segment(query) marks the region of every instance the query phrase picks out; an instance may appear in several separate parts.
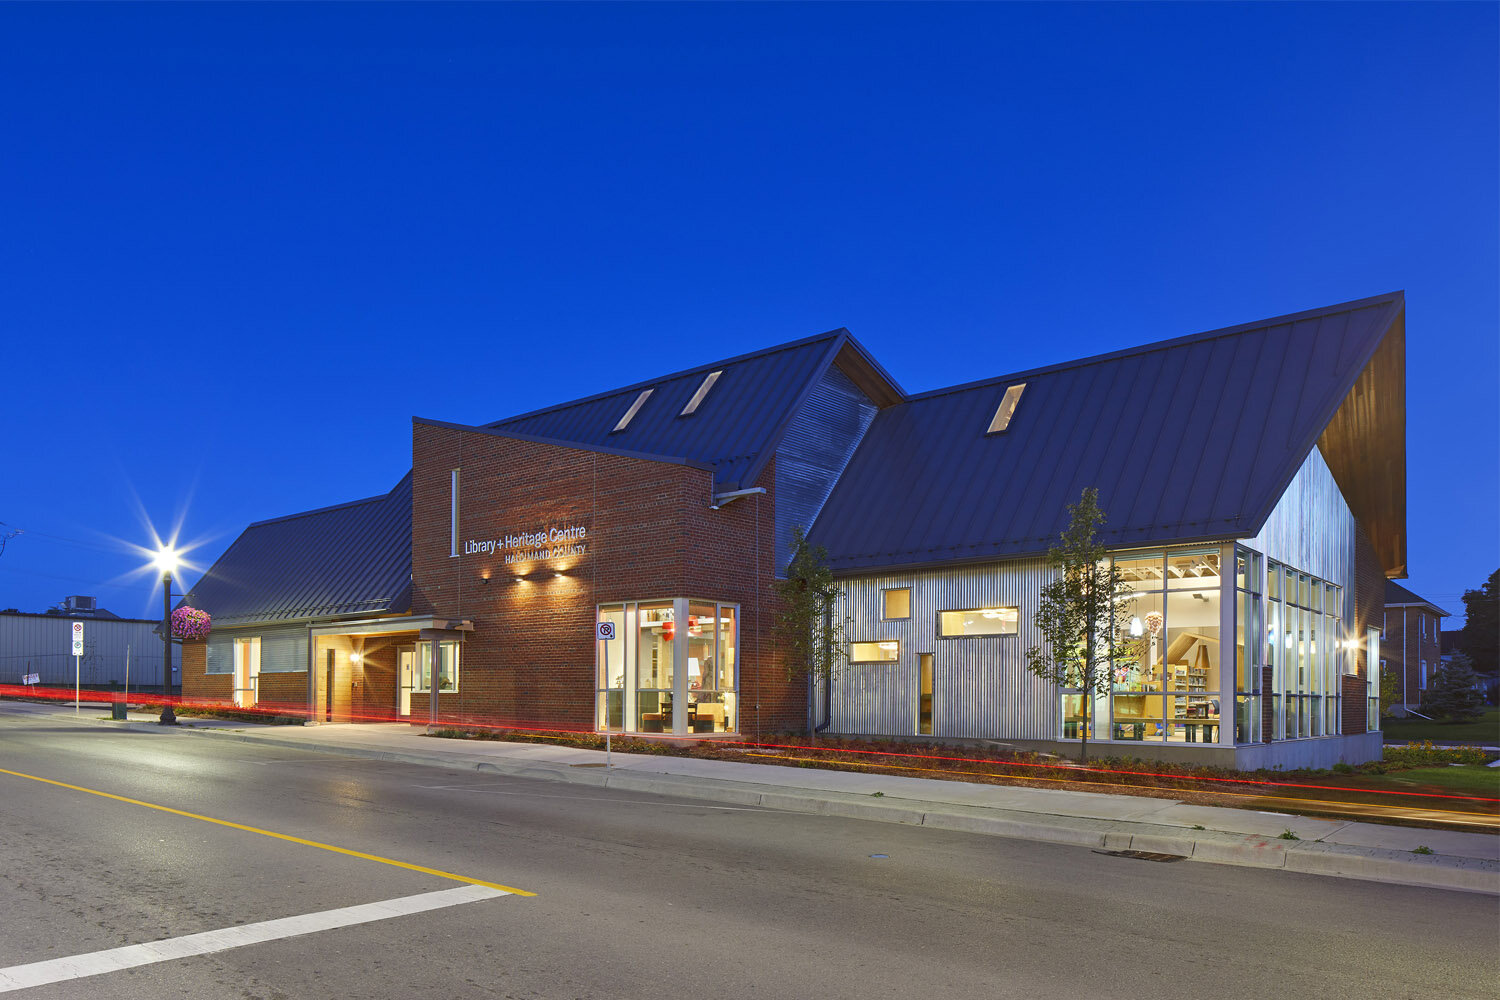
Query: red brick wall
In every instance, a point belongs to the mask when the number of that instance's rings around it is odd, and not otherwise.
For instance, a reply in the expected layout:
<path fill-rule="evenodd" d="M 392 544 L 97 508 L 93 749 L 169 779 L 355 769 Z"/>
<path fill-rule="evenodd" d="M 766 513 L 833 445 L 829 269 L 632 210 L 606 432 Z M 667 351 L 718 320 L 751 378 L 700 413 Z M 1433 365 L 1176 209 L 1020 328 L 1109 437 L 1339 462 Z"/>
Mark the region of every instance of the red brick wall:
<path fill-rule="evenodd" d="M 1346 735 L 1367 732 L 1367 695 L 1366 678 L 1344 674 L 1342 678 L 1342 699 L 1341 703 L 1342 733 Z"/>
<path fill-rule="evenodd" d="M 190 701 L 205 700 L 228 702 L 231 698 L 232 675 L 206 675 L 206 642 L 185 640 L 181 644 L 182 651 L 181 678 L 183 698 Z"/>
<path fill-rule="evenodd" d="M 596 604 L 688 596 L 740 603 L 740 730 L 749 733 L 784 730 L 801 724 L 800 702 L 787 683 L 772 642 L 774 470 L 769 464 L 760 481 L 769 494 L 744 498 L 715 511 L 709 510 L 713 474 L 690 466 L 507 438 L 478 431 L 416 423 L 413 432 L 413 613 L 473 620 L 475 629 L 462 647 L 459 692 L 438 698 L 442 719 L 593 731 L 596 682 L 593 627 Z M 586 529 L 586 554 L 533 564 L 505 565 L 503 552 L 450 556 L 450 472 L 461 468 L 459 540 L 484 540 L 525 531 L 582 524 Z M 413 717 L 427 716 L 427 697 L 413 696 Z M 529 578 L 514 583 L 518 570 Z"/>

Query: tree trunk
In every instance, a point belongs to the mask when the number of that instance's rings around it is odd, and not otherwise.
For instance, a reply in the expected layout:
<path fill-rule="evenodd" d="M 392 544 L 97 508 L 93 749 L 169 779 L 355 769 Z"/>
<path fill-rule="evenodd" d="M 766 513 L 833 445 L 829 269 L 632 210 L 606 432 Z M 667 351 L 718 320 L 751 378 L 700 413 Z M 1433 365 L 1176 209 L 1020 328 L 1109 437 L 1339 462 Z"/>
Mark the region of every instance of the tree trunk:
<path fill-rule="evenodd" d="M 807 735 L 810 743 L 816 743 L 815 688 L 815 672 L 810 668 L 806 673 L 807 683 L 806 706 L 806 719 Z"/>
<path fill-rule="evenodd" d="M 1092 704 L 1092 698 L 1094 685 L 1093 638 L 1093 630 L 1090 626 L 1085 632 L 1084 709 L 1083 717 L 1084 721 L 1080 757 L 1080 763 L 1086 763 L 1089 726 Z"/>

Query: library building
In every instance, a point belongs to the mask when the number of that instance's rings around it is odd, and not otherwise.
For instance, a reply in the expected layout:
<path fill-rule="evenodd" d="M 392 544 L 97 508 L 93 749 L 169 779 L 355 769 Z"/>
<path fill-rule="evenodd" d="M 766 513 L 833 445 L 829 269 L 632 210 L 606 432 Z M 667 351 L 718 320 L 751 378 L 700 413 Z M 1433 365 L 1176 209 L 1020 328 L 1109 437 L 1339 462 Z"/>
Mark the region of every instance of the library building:
<path fill-rule="evenodd" d="M 1357 763 L 1378 757 L 1379 628 L 1387 580 L 1406 577 L 1404 295 L 1395 293 L 925 392 L 909 393 L 844 329 L 477 426 L 413 417 L 410 467 L 385 494 L 250 524 L 183 600 L 213 616 L 209 638 L 184 642 L 184 697 L 333 723 L 387 722 L 614 733 L 681 739 L 755 739 L 814 726 L 824 733 L 947 743 L 982 740 L 1062 753 L 1085 736 L 1105 753 L 1251 769 Z M 1092 486 L 1106 518 L 1098 534 L 1131 591 L 1107 692 L 1064 689 L 1027 671 L 1026 650 L 1042 642 L 1034 621 L 1070 505 Z M 844 643 L 812 689 L 786 663 L 777 592 L 798 529 L 821 551 L 836 580 Z"/>

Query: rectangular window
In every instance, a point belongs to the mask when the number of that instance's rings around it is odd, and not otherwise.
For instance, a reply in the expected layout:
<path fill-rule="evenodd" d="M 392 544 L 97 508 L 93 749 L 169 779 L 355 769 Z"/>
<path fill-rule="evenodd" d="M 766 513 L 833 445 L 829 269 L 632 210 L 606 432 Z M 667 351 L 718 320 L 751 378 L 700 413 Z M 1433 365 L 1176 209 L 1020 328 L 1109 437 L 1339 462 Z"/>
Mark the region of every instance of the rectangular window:
<path fill-rule="evenodd" d="M 899 659 L 899 642 L 892 640 L 875 642 L 855 642 L 850 644 L 849 662 L 854 663 L 892 662 Z"/>
<path fill-rule="evenodd" d="M 610 433 L 617 433 L 625 430 L 653 392 L 652 388 L 641 391 L 625 413 L 619 420 Z"/>
<path fill-rule="evenodd" d="M 989 608 L 946 611 L 939 611 L 939 636 L 945 638 L 980 636 L 1016 635 L 1018 631 L 1019 609 L 1014 607 Z"/>
<path fill-rule="evenodd" d="M 882 618 L 886 620 L 896 620 L 907 619 L 911 618 L 910 604 L 911 588 L 893 588 L 882 591 Z"/>
<path fill-rule="evenodd" d="M 687 416 L 693 414 L 698 408 L 707 394 L 722 374 L 722 369 L 708 374 L 678 416 Z"/>
<path fill-rule="evenodd" d="M 934 654 L 930 653 L 919 654 L 918 733 L 922 735 L 932 735 L 932 729 Z"/>
<path fill-rule="evenodd" d="M 1427 661 L 1424 659 L 1419 661 L 1419 689 L 1426 690 L 1428 685 L 1428 674 Z"/>
<path fill-rule="evenodd" d="M 450 557 L 459 557 L 458 543 L 459 501 L 459 470 L 454 468 L 451 472 L 450 495 Z"/>
<path fill-rule="evenodd" d="M 1026 383 L 1008 386 L 987 430 L 986 434 L 993 434 L 1005 431 L 1013 417 Z"/>
<path fill-rule="evenodd" d="M 439 642 L 438 646 L 439 652 L 439 660 L 437 672 L 439 693 L 452 693 L 458 691 L 459 653 L 459 642 Z M 433 668 L 430 642 L 419 642 L 416 647 L 417 659 L 417 670 L 413 682 L 412 691 L 416 693 L 430 693 L 432 689 Z"/>

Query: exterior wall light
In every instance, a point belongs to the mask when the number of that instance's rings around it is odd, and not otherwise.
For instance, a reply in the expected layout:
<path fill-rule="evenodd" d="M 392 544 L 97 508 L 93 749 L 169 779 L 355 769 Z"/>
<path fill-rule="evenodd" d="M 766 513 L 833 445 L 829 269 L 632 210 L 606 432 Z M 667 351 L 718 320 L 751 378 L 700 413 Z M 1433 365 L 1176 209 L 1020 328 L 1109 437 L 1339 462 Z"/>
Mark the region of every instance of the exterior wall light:
<path fill-rule="evenodd" d="M 361 655 L 357 652 L 349 654 L 349 660 L 351 664 L 358 664 L 361 660 Z"/>

